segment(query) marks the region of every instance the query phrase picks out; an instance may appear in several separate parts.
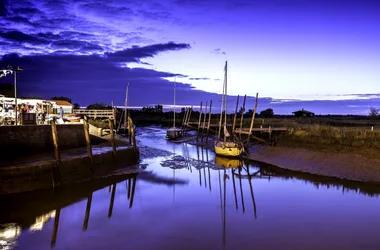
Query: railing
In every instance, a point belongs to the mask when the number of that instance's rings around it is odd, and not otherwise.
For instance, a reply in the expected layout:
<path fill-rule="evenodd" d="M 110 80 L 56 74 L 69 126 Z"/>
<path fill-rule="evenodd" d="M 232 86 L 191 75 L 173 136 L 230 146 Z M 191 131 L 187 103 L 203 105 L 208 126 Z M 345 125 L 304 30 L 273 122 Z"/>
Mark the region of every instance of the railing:
<path fill-rule="evenodd" d="M 90 118 L 95 118 L 93 119 L 100 118 L 105 118 L 114 119 L 114 110 L 111 109 L 107 110 L 92 110 L 78 109 L 74 109 L 73 112 L 74 113 L 77 115 L 84 115 Z"/>

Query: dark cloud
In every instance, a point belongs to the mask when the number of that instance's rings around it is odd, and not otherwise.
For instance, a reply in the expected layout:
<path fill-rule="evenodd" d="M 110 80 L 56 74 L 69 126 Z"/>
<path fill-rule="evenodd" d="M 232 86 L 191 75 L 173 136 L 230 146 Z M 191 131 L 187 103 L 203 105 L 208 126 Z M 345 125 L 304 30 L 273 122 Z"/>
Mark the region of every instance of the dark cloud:
<path fill-rule="evenodd" d="M 0 37 L 9 41 L 13 41 L 19 43 L 28 43 L 36 45 L 45 45 L 49 43 L 50 42 L 45 39 L 37 37 L 39 36 L 29 35 L 19 31 L 11 31 L 7 32 L 0 32 Z"/>
<path fill-rule="evenodd" d="M 100 46 L 99 45 L 84 41 L 70 40 L 59 40 L 52 43 L 52 47 L 55 48 L 59 49 L 66 48 L 72 50 L 77 50 L 81 52 L 102 51 L 103 51 L 103 48 Z"/>
<path fill-rule="evenodd" d="M 119 94 L 124 92 L 125 84 L 129 80 L 134 87 L 131 87 L 135 94 L 130 99 L 136 103 L 133 105 L 143 105 L 151 101 L 159 103 L 164 101 L 167 97 L 167 93 L 171 93 L 172 83 L 164 78 L 176 77 L 183 78 L 188 76 L 176 73 L 156 71 L 152 69 L 136 68 L 129 68 L 116 63 L 114 55 L 115 53 L 119 59 L 122 55 L 123 62 L 135 60 L 139 62 L 140 58 L 152 57 L 162 52 L 190 48 L 187 44 L 165 43 L 167 44 L 158 44 L 142 47 L 134 46 L 126 50 L 104 55 L 70 55 L 65 53 L 65 51 L 59 51 L 46 55 L 38 55 L 20 56 L 16 54 L 12 54 L 4 55 L 0 61 L 0 67 L 4 67 L 7 65 L 20 65 L 24 67 L 24 71 L 19 74 L 18 79 L 19 92 L 23 95 L 44 96 L 47 98 L 56 95 L 64 95 L 69 96 L 75 101 L 85 105 L 95 102 L 109 102 L 112 100 L 122 103 L 123 96 Z M 186 92 L 193 89 L 189 84 L 179 83 L 178 89 Z M 60 41 L 68 44 L 61 44 L 58 46 L 69 46 L 73 41 Z M 77 46 L 83 46 L 82 42 Z M 143 88 L 144 92 L 140 93 Z"/>
<path fill-rule="evenodd" d="M 157 44 L 145 46 L 144 47 L 134 46 L 131 48 L 126 49 L 121 51 L 104 53 L 106 54 L 109 58 L 117 61 L 130 62 L 139 62 L 139 59 L 144 58 L 151 58 L 160 53 L 170 51 L 174 51 L 191 48 L 190 44 L 169 42 L 168 43 L 162 44 Z"/>
<path fill-rule="evenodd" d="M 189 80 L 210 80 L 210 78 L 205 77 L 202 77 L 198 78 L 189 78 Z"/>
<path fill-rule="evenodd" d="M 219 48 L 217 48 L 213 50 L 213 53 L 218 54 L 227 54 Z"/>
<path fill-rule="evenodd" d="M 126 83 L 130 82 L 129 95 L 129 103 L 133 106 L 142 106 L 158 104 L 172 105 L 173 83 L 163 78 L 184 76 L 177 73 L 156 71 L 152 69 L 121 67 L 105 56 L 95 55 L 64 55 L 56 53 L 50 55 L 20 56 L 13 54 L 5 55 L 0 61 L 1 68 L 9 64 L 23 66 L 24 70 L 18 74 L 18 88 L 20 95 L 41 96 L 48 98 L 52 96 L 67 96 L 82 105 L 86 105 L 97 102 L 111 103 L 111 101 L 118 105 L 123 105 Z M 268 97 L 259 97 L 258 112 L 267 108 L 273 108 L 276 114 L 289 114 L 293 111 L 303 108 L 319 114 L 356 114 L 361 113 L 366 114 L 370 106 L 380 106 L 380 98 L 357 100 L 325 101 L 279 100 Z M 176 104 L 181 105 L 191 105 L 198 106 L 201 102 L 213 100 L 213 112 L 219 112 L 220 108 L 220 95 L 195 89 L 190 85 L 177 80 L 177 95 Z M 234 112 L 236 96 L 228 96 L 229 111 Z M 246 109 L 254 109 L 254 97 L 248 96 L 246 104 Z M 1 78 L 1 82 L 12 81 L 12 76 Z M 242 104 L 242 98 L 240 98 L 240 107 Z"/>
<path fill-rule="evenodd" d="M 1 0 L 0 3 L 0 16 L 5 17 L 8 13 L 7 9 L 5 5 L 5 0 Z"/>
<path fill-rule="evenodd" d="M 362 97 L 366 98 L 364 97 L 372 97 L 372 98 L 376 97 L 380 98 L 380 93 L 368 93 L 366 94 L 352 94 L 342 95 L 345 96 L 351 96 Z"/>

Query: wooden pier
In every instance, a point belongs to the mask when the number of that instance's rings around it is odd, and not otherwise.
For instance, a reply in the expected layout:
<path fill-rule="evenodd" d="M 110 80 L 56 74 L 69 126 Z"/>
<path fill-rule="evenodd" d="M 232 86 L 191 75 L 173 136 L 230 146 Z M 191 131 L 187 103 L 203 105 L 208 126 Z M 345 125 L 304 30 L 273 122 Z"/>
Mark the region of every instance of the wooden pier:
<path fill-rule="evenodd" d="M 257 110 L 258 100 L 258 94 L 256 94 L 256 99 L 253 111 L 249 128 L 244 128 L 243 125 L 246 102 L 246 94 L 243 100 L 243 105 L 240 112 L 240 117 L 238 120 L 239 94 L 237 97 L 235 110 L 232 124 L 230 123 L 227 127 L 231 127 L 232 137 L 239 141 L 244 145 L 249 144 L 250 139 L 252 139 L 272 145 L 272 134 L 276 132 L 285 132 L 289 129 L 285 127 L 271 127 L 273 126 L 263 127 L 262 125 L 259 127 L 253 127 L 255 119 L 255 115 Z M 220 126 L 220 124 L 211 124 L 211 117 L 212 101 L 210 101 L 209 106 L 207 101 L 203 107 L 203 102 L 200 103 L 200 107 L 199 116 L 197 121 L 191 121 L 192 106 L 185 109 L 185 113 L 182 125 L 184 129 L 197 130 L 197 141 L 202 140 L 200 141 L 208 144 L 210 132 L 217 133 L 217 130 Z M 269 141 L 253 135 L 254 131 L 255 132 L 265 133 L 269 135 Z"/>
<path fill-rule="evenodd" d="M 74 109 L 73 112 L 74 113 L 77 115 L 81 115 L 86 116 L 89 118 L 97 119 L 98 118 L 115 119 L 116 115 L 116 109 L 98 110 L 77 109 Z"/>

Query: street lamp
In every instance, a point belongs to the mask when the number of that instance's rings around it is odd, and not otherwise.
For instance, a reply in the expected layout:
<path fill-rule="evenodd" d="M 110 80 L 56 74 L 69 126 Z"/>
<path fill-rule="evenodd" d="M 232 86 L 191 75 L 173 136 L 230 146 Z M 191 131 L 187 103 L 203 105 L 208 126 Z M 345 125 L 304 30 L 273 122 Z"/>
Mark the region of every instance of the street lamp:
<path fill-rule="evenodd" d="M 16 68 L 15 69 L 12 65 L 8 65 L 7 68 L 7 69 L 0 70 L 0 72 L 3 74 L 0 74 L 0 77 L 5 76 L 9 73 L 14 73 L 14 87 L 15 105 L 15 125 L 19 124 L 18 123 L 17 100 L 17 72 L 19 72 L 23 70 L 23 67 L 19 66 Z"/>

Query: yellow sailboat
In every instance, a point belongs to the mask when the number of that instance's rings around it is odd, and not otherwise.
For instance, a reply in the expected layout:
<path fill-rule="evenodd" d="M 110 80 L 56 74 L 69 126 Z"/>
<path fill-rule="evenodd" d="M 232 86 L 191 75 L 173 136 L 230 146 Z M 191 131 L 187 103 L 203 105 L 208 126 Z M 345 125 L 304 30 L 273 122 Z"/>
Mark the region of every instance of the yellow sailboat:
<path fill-rule="evenodd" d="M 216 141 L 215 142 L 214 147 L 216 155 L 218 155 L 228 157 L 239 157 L 243 153 L 244 149 L 242 145 L 233 141 L 227 141 L 227 137 L 231 137 L 227 129 L 227 74 L 227 62 L 226 60 L 225 67 L 225 71 L 223 87 L 222 101 L 220 118 L 219 123 L 219 128 L 218 137 Z M 223 107 L 224 109 L 224 133 L 223 140 L 220 139 L 221 130 L 223 117 Z"/>

